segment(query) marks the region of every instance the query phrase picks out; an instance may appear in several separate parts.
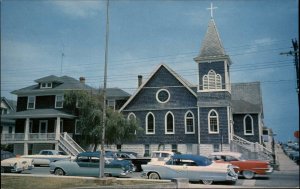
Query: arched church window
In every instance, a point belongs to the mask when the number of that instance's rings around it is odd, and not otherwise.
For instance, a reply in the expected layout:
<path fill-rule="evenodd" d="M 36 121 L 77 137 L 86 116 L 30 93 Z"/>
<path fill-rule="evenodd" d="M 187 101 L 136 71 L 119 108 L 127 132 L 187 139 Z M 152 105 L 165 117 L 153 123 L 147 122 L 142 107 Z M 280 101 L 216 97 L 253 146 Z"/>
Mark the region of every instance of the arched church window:
<path fill-rule="evenodd" d="M 153 113 L 149 112 L 146 116 L 146 134 L 155 134 L 155 118 Z"/>
<path fill-rule="evenodd" d="M 215 74 L 217 73 L 213 70 L 210 70 L 207 75 L 204 75 L 202 79 L 203 85 L 203 90 L 215 90 L 222 89 L 222 78 L 220 74 Z"/>
<path fill-rule="evenodd" d="M 165 134 L 174 134 L 174 115 L 170 112 L 168 112 L 165 116 Z"/>
<path fill-rule="evenodd" d="M 195 132 L 194 120 L 194 116 L 192 112 L 190 111 L 188 111 L 185 115 L 185 133 L 188 134 L 194 134 Z"/>
<path fill-rule="evenodd" d="M 219 119 L 218 114 L 215 110 L 211 110 L 208 114 L 208 127 L 209 133 L 213 134 L 218 133 L 219 133 Z"/>
<path fill-rule="evenodd" d="M 244 135 L 252 135 L 254 134 L 253 127 L 253 120 L 252 116 L 248 114 L 248 116 L 247 114 L 244 118 Z"/>

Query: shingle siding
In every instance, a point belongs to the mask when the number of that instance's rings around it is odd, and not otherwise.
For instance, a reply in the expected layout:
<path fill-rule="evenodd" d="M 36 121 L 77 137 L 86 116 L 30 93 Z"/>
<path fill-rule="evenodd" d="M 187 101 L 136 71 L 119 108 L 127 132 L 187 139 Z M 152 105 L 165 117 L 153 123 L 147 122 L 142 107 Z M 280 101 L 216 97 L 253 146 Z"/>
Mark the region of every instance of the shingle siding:
<path fill-rule="evenodd" d="M 234 131 L 234 134 L 247 140 L 253 142 L 259 142 L 259 129 L 258 118 L 258 114 L 249 114 L 253 119 L 253 121 L 254 135 L 244 135 L 244 125 L 243 121 L 246 114 L 233 114 L 233 119 L 234 123 L 233 127 Z"/>
<path fill-rule="evenodd" d="M 228 144 L 228 120 L 227 107 L 217 107 L 213 108 L 200 108 L 200 143 L 203 144 L 220 144 L 221 142 L 224 144 Z M 209 134 L 208 127 L 208 114 L 212 109 L 216 111 L 218 113 L 219 119 L 219 133 L 217 134 Z M 222 137 L 223 135 L 223 139 L 222 141 Z"/>

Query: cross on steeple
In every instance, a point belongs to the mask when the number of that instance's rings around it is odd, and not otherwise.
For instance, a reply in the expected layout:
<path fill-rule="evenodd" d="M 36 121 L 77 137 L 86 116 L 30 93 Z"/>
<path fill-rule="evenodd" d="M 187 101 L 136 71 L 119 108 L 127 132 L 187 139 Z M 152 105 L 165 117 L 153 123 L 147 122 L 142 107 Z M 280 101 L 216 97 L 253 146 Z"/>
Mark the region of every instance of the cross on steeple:
<path fill-rule="evenodd" d="M 213 3 L 211 3 L 211 7 L 206 9 L 209 9 L 211 12 L 211 18 L 213 18 L 213 9 L 216 9 L 218 7 L 213 7 Z"/>

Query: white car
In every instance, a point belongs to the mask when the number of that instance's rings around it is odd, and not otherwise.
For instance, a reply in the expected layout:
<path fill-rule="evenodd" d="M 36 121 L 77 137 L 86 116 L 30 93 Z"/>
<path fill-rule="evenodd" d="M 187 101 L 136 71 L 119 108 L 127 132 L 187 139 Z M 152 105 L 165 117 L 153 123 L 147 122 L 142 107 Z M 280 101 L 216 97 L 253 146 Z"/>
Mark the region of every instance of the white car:
<path fill-rule="evenodd" d="M 25 170 L 30 170 L 34 168 L 33 160 L 28 158 L 23 158 L 15 156 L 13 153 L 6 151 L 2 151 L 1 149 L 1 173 L 20 173 Z"/>
<path fill-rule="evenodd" d="M 200 156 L 187 154 L 175 154 L 165 163 L 161 165 L 157 164 L 150 164 L 142 165 L 143 172 L 141 176 L 146 178 L 153 179 L 164 179 L 183 178 L 187 178 L 191 181 L 201 181 L 205 184 L 211 184 L 216 181 L 227 181 L 233 184 L 238 180 L 238 176 L 235 172 L 231 164 L 225 163 L 216 163 L 204 156 Z"/>
<path fill-rule="evenodd" d="M 152 151 L 151 160 L 151 161 L 147 163 L 150 164 L 158 164 L 162 165 L 170 159 L 175 153 L 171 151 Z"/>
<path fill-rule="evenodd" d="M 43 165 L 50 166 L 48 165 L 52 162 L 55 162 L 61 160 L 69 160 L 77 158 L 74 156 L 68 155 L 62 151 L 52 150 L 42 150 L 38 153 L 40 154 L 32 155 L 24 155 L 20 157 L 25 158 L 30 158 L 34 160 L 34 165 L 37 166 Z"/>

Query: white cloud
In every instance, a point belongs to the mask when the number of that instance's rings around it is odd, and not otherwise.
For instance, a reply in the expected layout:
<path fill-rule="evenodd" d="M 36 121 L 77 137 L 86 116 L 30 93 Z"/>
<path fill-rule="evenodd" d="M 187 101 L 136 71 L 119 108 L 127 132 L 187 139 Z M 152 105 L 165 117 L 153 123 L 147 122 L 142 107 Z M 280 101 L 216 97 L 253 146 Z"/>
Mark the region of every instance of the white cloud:
<path fill-rule="evenodd" d="M 65 0 L 63 1 L 52 1 L 53 4 L 61 11 L 65 14 L 72 17 L 79 18 L 86 18 L 95 16 L 103 9 L 104 5 L 104 1 L 69 1 Z"/>

